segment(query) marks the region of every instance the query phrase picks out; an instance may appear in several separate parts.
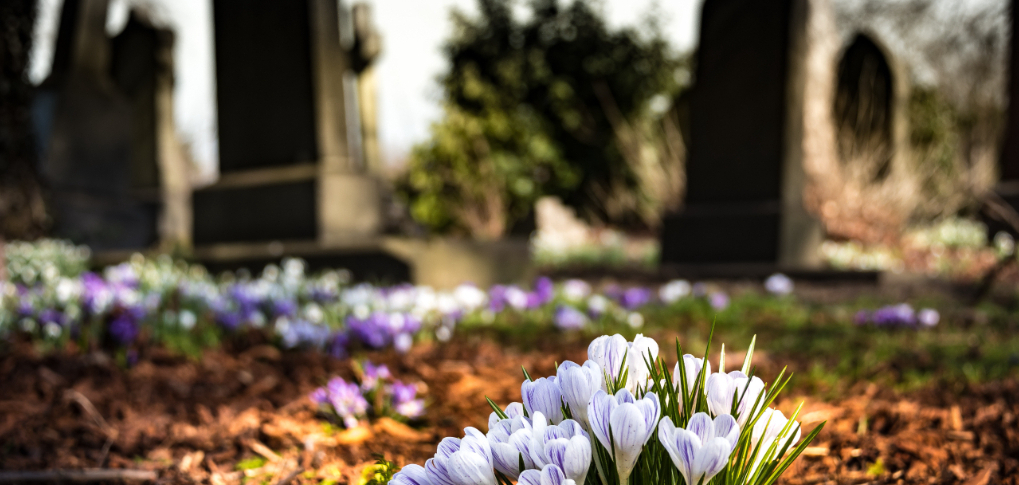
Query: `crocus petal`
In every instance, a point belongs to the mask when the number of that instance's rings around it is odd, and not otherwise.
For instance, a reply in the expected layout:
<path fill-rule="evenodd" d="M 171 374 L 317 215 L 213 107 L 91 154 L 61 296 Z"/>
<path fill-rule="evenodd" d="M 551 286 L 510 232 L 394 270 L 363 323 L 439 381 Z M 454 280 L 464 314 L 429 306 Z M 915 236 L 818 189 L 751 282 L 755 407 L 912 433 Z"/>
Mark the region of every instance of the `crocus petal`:
<path fill-rule="evenodd" d="M 587 360 L 582 367 L 568 360 L 561 364 L 557 372 L 557 376 L 563 399 L 569 407 L 574 419 L 587 427 L 587 408 L 595 392 L 602 387 L 604 381 L 601 368 L 595 361 Z"/>
<path fill-rule="evenodd" d="M 389 484 L 396 485 L 431 485 L 425 469 L 419 465 L 414 464 L 410 464 L 403 467 L 400 471 L 395 474 Z"/>
<path fill-rule="evenodd" d="M 728 462 L 729 457 L 732 450 L 727 440 L 723 438 L 719 438 L 715 437 L 710 439 L 706 443 L 698 452 L 693 464 L 692 469 L 691 478 L 693 483 L 699 482 L 702 476 L 705 482 L 707 482 L 724 468 Z"/>
<path fill-rule="evenodd" d="M 707 401 L 708 407 L 711 413 L 716 416 L 724 414 L 731 414 L 733 400 L 735 389 L 733 380 L 729 375 L 722 373 L 716 373 L 709 376 L 707 382 Z"/>
<path fill-rule="evenodd" d="M 726 439 L 730 444 L 730 448 L 735 448 L 740 434 L 740 429 L 736 420 L 729 415 L 720 415 L 715 418 L 714 425 L 715 436 Z"/>
<path fill-rule="evenodd" d="M 449 475 L 445 459 L 437 458 L 433 458 L 426 461 L 425 468 L 429 483 L 436 485 L 457 485 L 451 478 Z"/>
<path fill-rule="evenodd" d="M 447 469 L 450 479 L 458 485 L 497 485 L 497 481 L 495 477 L 491 463 L 483 456 L 467 450 L 462 450 L 455 453 L 450 457 Z"/>
<path fill-rule="evenodd" d="M 635 404 L 641 412 L 647 433 L 643 440 L 646 443 L 651 436 L 659 420 L 661 408 L 657 395 L 649 391 L 642 399 L 637 401 Z"/>
<path fill-rule="evenodd" d="M 616 466 L 621 482 L 628 478 L 635 464 L 645 442 L 648 433 L 644 423 L 644 417 L 640 410 L 635 404 L 623 403 L 613 410 L 610 419 L 611 432 L 614 442 L 614 454 Z"/>
<path fill-rule="evenodd" d="M 541 485 L 541 473 L 539 470 L 529 469 L 522 472 L 517 480 L 517 485 Z"/>
<path fill-rule="evenodd" d="M 705 413 L 696 413 L 689 421 L 686 427 L 687 430 L 697 435 L 701 443 L 706 443 L 709 438 L 715 437 L 715 433 L 714 424 L 710 417 Z"/>
<path fill-rule="evenodd" d="M 617 400 L 600 390 L 593 396 L 588 408 L 588 417 L 592 434 L 596 437 L 605 449 L 611 451 L 610 424 L 610 420 L 612 412 L 618 405 Z"/>
<path fill-rule="evenodd" d="M 541 471 L 541 485 L 564 485 L 567 479 L 563 471 L 558 466 L 550 464 L 543 467 Z"/>

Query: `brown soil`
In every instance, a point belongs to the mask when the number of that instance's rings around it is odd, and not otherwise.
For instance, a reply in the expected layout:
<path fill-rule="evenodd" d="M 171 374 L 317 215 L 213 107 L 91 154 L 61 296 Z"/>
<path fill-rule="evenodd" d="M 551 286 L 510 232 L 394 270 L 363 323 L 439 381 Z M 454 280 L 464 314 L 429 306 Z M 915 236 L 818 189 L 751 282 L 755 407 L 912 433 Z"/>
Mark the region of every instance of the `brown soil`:
<path fill-rule="evenodd" d="M 503 348 L 482 338 L 460 338 L 447 345 L 419 345 L 407 355 L 377 352 L 368 358 L 387 364 L 399 379 L 426 384 L 430 403 L 424 423 L 415 429 L 383 418 L 368 428 L 338 432 L 327 429 L 306 395 L 333 375 L 352 377 L 350 363 L 307 352 L 283 353 L 262 345 L 238 352 L 210 351 L 198 362 L 151 350 L 138 365 L 124 371 L 101 354 L 40 357 L 25 346 L 0 358 L 0 470 L 31 470 L 65 468 L 132 468 L 158 471 L 161 483 L 240 483 L 246 476 L 264 483 L 278 483 L 301 469 L 291 483 L 317 483 L 325 479 L 356 483 L 362 468 L 373 461 L 377 451 L 399 464 L 425 462 L 443 436 L 461 436 L 464 425 L 485 430 L 489 411 L 484 396 L 503 404 L 518 399 L 522 364 L 535 375 L 551 375 L 556 361 L 584 359 L 587 342 L 565 336 L 564 341 L 546 342 L 526 352 Z M 805 455 L 787 473 L 785 483 L 914 483 L 1019 484 L 1019 382 L 1011 381 L 970 387 L 961 393 L 938 388 L 900 394 L 863 384 L 836 403 L 807 399 L 800 417 L 807 431 L 825 419 L 829 423 Z M 269 461 L 258 470 L 236 471 L 237 463 L 261 455 Z M 802 397 L 787 397 L 778 404 L 788 414 Z M 764 362 L 765 371 L 778 364 Z"/>

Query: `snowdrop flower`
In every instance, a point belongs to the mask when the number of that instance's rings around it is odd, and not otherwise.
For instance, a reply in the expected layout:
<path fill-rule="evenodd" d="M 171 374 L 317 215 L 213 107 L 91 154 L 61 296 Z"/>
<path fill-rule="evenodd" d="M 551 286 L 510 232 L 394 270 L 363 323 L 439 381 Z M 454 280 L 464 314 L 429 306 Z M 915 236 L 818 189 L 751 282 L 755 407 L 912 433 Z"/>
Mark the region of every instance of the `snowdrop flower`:
<path fill-rule="evenodd" d="M 628 371 L 626 387 L 631 393 L 635 393 L 639 387 L 646 387 L 650 374 L 646 361 L 649 357 L 652 362 L 657 359 L 659 348 L 657 342 L 640 334 L 636 336 L 632 342 L 628 342 L 621 335 L 617 334 L 612 336 L 601 336 L 592 341 L 588 349 L 588 358 L 596 363 L 615 381 L 619 378 L 619 373 L 624 357 L 626 361 L 626 367 Z M 608 391 L 603 382 L 602 390 Z"/>
<path fill-rule="evenodd" d="M 785 275 L 780 273 L 776 273 L 767 278 L 765 282 L 765 287 L 768 292 L 775 295 L 782 296 L 790 294 L 793 291 L 794 287 L 793 281 Z"/>
<path fill-rule="evenodd" d="M 488 439 L 481 432 L 474 428 L 470 427 L 464 429 L 465 435 L 464 439 L 446 438 L 441 441 L 434 457 L 426 462 L 425 468 L 428 479 L 433 485 L 498 485 L 494 472 L 492 452 Z"/>
<path fill-rule="evenodd" d="M 410 464 L 405 466 L 393 476 L 388 485 L 431 485 L 425 468 L 419 465 L 414 464 Z"/>
<path fill-rule="evenodd" d="M 707 381 L 707 405 L 713 415 L 731 414 L 734 403 L 734 396 L 738 403 L 735 417 L 741 428 L 745 425 L 750 417 L 755 406 L 759 408 L 761 404 L 757 402 L 759 395 L 763 401 L 764 383 L 759 377 L 749 378 L 740 371 L 732 371 L 727 374 L 722 372 L 711 374 Z"/>
<path fill-rule="evenodd" d="M 752 475 L 766 458 L 769 462 L 779 458 L 778 454 L 782 452 L 783 447 L 787 446 L 791 449 L 799 440 L 801 432 L 798 423 L 792 424 L 785 434 L 780 435 L 789 421 L 782 412 L 776 409 L 767 408 L 763 411 L 755 424 L 751 434 L 751 443 L 754 448 L 758 448 L 754 463 L 751 469 Z M 769 454 L 769 450 L 775 443 L 775 449 Z"/>
<path fill-rule="evenodd" d="M 705 413 L 696 413 L 688 423 L 686 429 L 676 427 L 668 416 L 659 423 L 659 440 L 668 453 L 687 484 L 694 485 L 708 481 L 724 469 L 740 435 L 740 430 L 736 422 L 730 415 L 720 415 L 713 420 Z"/>
<path fill-rule="evenodd" d="M 532 439 L 530 448 L 531 460 L 536 468 L 540 468 L 550 464 L 556 465 L 564 472 L 566 477 L 574 481 L 579 485 L 583 485 L 592 460 L 591 438 L 576 421 L 568 419 L 563 421 L 558 426 L 548 426 L 544 415 L 539 412 L 533 415 L 532 424 Z"/>
<path fill-rule="evenodd" d="M 684 354 L 682 361 L 686 378 L 685 393 L 692 394 L 696 385 L 697 377 L 703 366 L 704 372 L 702 379 L 707 379 L 711 374 L 711 364 L 706 358 L 702 359 L 698 359 L 690 354 Z M 673 385 L 681 397 L 684 390 L 679 387 L 682 376 L 680 370 L 680 364 L 678 361 L 672 375 Z M 694 396 L 693 404 L 696 405 L 698 396 Z M 702 392 L 707 388 L 702 384 L 701 390 Z M 680 402 L 680 409 L 682 409 L 684 403 Z"/>
<path fill-rule="evenodd" d="M 522 383 L 521 391 L 523 406 L 531 416 L 538 412 L 542 413 L 554 424 L 560 423 L 564 418 L 561 410 L 562 400 L 562 395 L 560 387 L 555 376 L 545 378 L 539 378 L 535 381 L 527 380 Z"/>
<path fill-rule="evenodd" d="M 692 289 L 691 284 L 685 280 L 674 280 L 659 288 L 659 299 L 666 304 L 670 304 L 674 303 L 690 294 Z"/>
<path fill-rule="evenodd" d="M 582 367 L 571 361 L 564 361 L 557 370 L 557 378 L 561 391 L 563 400 L 568 406 L 574 419 L 587 429 L 590 429 L 587 414 L 588 406 L 595 392 L 602 388 L 604 380 L 601 367 L 595 361 L 587 360 Z"/>
<path fill-rule="evenodd" d="M 513 418 L 500 420 L 491 425 L 487 437 L 492 450 L 493 462 L 495 469 L 516 480 L 520 473 L 520 460 L 523 459 L 525 469 L 535 468 L 535 464 L 531 458 L 532 428 L 530 419 L 518 415 Z"/>
<path fill-rule="evenodd" d="M 578 485 L 572 480 L 567 477 L 563 470 L 552 464 L 544 466 L 540 472 L 537 470 L 527 470 L 520 475 L 517 485 Z"/>
<path fill-rule="evenodd" d="M 653 433 L 660 417 L 660 404 L 657 396 L 653 393 L 648 393 L 638 401 L 627 389 L 620 389 L 614 397 L 599 389 L 594 395 L 588 409 L 588 415 L 592 432 L 601 444 L 613 457 L 621 484 L 625 485 L 644 446 Z"/>

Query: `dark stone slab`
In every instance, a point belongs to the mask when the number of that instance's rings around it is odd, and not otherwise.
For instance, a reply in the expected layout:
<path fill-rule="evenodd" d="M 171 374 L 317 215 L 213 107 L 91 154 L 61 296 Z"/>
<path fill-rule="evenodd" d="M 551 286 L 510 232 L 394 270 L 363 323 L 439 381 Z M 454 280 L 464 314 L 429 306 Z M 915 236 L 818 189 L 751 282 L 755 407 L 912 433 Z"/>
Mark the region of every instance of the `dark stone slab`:
<path fill-rule="evenodd" d="M 315 122 L 310 20 L 307 0 L 214 0 L 213 5 L 214 20 L 219 138 L 219 169 L 221 173 L 249 169 L 314 161 L 318 158 Z"/>
<path fill-rule="evenodd" d="M 194 214 L 193 219 L 194 228 L 193 239 L 196 245 L 230 242 L 256 242 L 280 240 L 313 240 L 317 238 L 317 186 L 314 179 L 293 182 L 233 188 L 218 188 L 195 191 L 193 195 Z"/>
<path fill-rule="evenodd" d="M 664 265 L 692 265 L 746 263 L 777 264 L 782 254 L 782 237 L 791 233 L 797 219 L 784 212 L 783 184 L 790 158 L 787 153 L 789 116 L 796 105 L 789 102 L 791 29 L 795 0 L 708 0 L 703 4 L 700 41 L 697 54 L 695 84 L 690 93 L 690 145 L 687 166 L 687 193 L 683 210 L 663 218 L 661 260 Z"/>

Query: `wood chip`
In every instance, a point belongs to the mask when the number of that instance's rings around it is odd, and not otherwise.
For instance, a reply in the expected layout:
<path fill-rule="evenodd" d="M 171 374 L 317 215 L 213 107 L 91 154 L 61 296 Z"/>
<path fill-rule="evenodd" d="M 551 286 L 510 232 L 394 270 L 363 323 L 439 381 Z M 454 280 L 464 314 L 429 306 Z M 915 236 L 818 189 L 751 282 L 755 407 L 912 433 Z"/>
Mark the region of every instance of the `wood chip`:
<path fill-rule="evenodd" d="M 819 457 L 828 456 L 829 452 L 830 451 L 828 447 L 820 446 L 814 447 L 808 446 L 802 451 L 802 456 L 815 457 Z"/>
<path fill-rule="evenodd" d="M 960 407 L 956 405 L 950 408 L 950 416 L 951 426 L 953 430 L 958 431 L 963 431 L 963 422 Z"/>
<path fill-rule="evenodd" d="M 377 420 L 373 426 L 373 430 L 378 433 L 385 433 L 401 439 L 413 442 L 421 442 L 431 440 L 431 434 L 416 430 L 404 424 L 387 417 L 382 417 Z"/>
<path fill-rule="evenodd" d="M 282 458 L 272 450 L 262 443 L 256 440 L 251 440 L 246 443 L 251 450 L 267 459 L 270 462 L 276 462 Z"/>
<path fill-rule="evenodd" d="M 373 437 L 371 429 L 365 426 L 358 426 L 339 433 L 335 436 L 336 442 L 339 444 L 359 444 Z"/>

